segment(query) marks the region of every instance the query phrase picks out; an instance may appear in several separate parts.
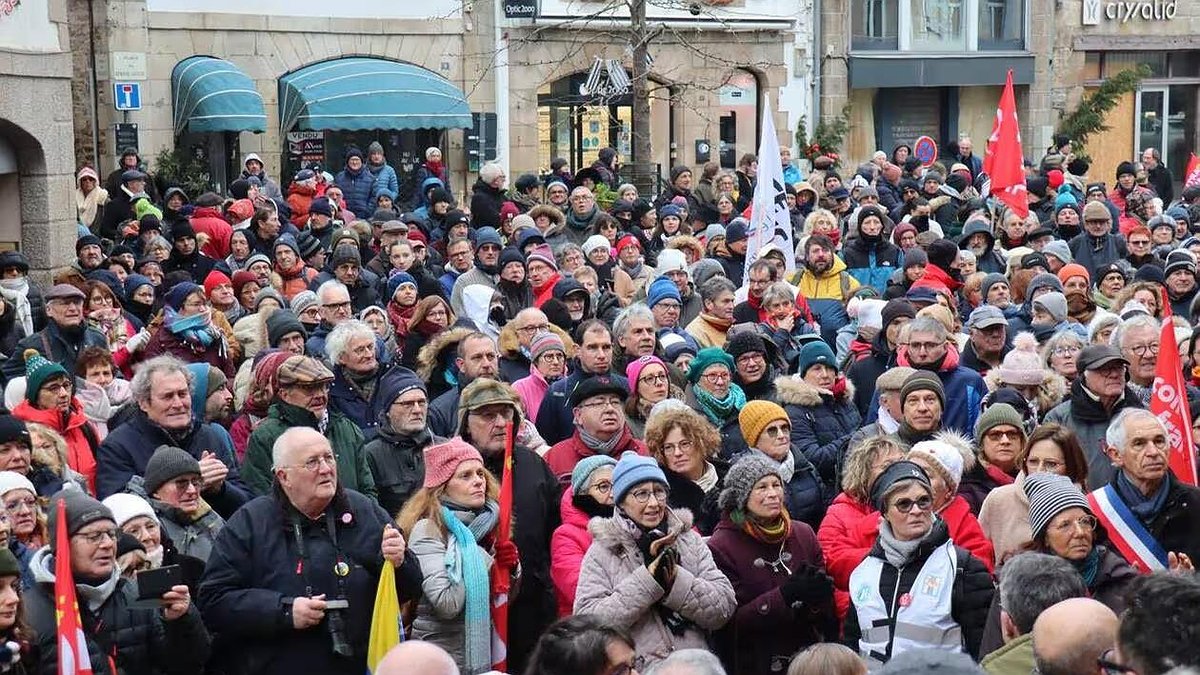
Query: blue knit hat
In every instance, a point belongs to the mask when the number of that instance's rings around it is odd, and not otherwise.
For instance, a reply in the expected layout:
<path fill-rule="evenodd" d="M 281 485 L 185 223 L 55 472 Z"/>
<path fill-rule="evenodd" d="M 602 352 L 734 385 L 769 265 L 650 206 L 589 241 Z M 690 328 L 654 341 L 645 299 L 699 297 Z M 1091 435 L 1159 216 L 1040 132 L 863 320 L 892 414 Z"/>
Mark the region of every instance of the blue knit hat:
<path fill-rule="evenodd" d="M 587 457 L 579 461 L 575 466 L 571 475 L 571 486 L 573 495 L 579 495 L 588 488 L 592 474 L 598 469 L 606 466 L 613 467 L 618 462 L 610 456 L 601 454 Z"/>
<path fill-rule="evenodd" d="M 668 278 L 664 277 L 659 277 L 650 284 L 648 289 L 646 303 L 649 308 L 652 308 L 662 300 L 671 299 L 681 303 L 682 299 L 675 282 Z"/>
<path fill-rule="evenodd" d="M 659 208 L 658 214 L 660 220 L 669 216 L 674 216 L 678 218 L 682 216 L 682 210 L 676 205 L 672 203 L 668 203 Z"/>
<path fill-rule="evenodd" d="M 147 277 L 143 275 L 135 273 L 131 273 L 126 278 L 124 284 L 124 297 L 126 301 L 132 300 L 134 294 L 138 288 L 144 285 L 149 285 L 153 287 L 151 280 Z"/>
<path fill-rule="evenodd" d="M 484 244 L 494 244 L 498 247 L 503 248 L 503 243 L 497 230 L 491 227 L 481 227 L 475 230 L 474 243 L 476 253 Z"/>
<path fill-rule="evenodd" d="M 807 344 L 800 350 L 799 359 L 799 374 L 802 378 L 806 373 L 808 369 L 815 365 L 820 364 L 826 365 L 837 370 L 836 358 L 830 347 L 823 341 L 814 341 Z"/>
<path fill-rule="evenodd" d="M 715 364 L 725 365 L 732 374 L 734 370 L 734 362 L 732 357 L 720 347 L 707 347 L 698 351 L 696 355 L 691 361 L 687 375 L 687 379 L 694 385 L 698 382 L 705 369 Z"/>
<path fill-rule="evenodd" d="M 386 301 L 391 301 L 400 285 L 406 283 L 412 284 L 415 288 L 418 284 L 411 275 L 403 271 L 394 271 L 388 279 L 387 290 L 388 293 Z"/>
<path fill-rule="evenodd" d="M 625 451 L 617 462 L 613 472 L 613 491 L 614 503 L 619 503 L 628 491 L 638 484 L 649 481 L 656 481 L 667 487 L 666 476 L 655 460 L 649 457 L 640 455 L 631 451 Z"/>
<path fill-rule="evenodd" d="M 198 292 L 204 294 L 204 288 L 192 282 L 180 282 L 173 286 L 167 293 L 165 297 L 166 302 L 174 311 L 179 311 L 188 297 L 194 293 Z"/>

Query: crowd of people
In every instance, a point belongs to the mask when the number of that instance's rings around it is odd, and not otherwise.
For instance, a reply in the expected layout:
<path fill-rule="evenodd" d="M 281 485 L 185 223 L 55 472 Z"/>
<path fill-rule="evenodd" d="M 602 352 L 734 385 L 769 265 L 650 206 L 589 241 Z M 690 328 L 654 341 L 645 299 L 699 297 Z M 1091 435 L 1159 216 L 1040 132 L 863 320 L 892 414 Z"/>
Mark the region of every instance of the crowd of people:
<path fill-rule="evenodd" d="M 789 158 L 742 157 L 736 169 L 674 167 L 662 193 L 648 196 L 621 180 L 619 157 L 609 148 L 579 171 L 556 159 L 549 173 L 508 179 L 501 165 L 484 164 L 469 195 L 454 198 L 439 148 L 405 180 L 421 188 L 406 201 L 380 144 L 349 149 L 336 175 L 313 166 L 277 183 L 253 153 L 225 193 L 192 194 L 153 181 L 131 149 L 102 186 L 94 168 L 79 171 L 77 258 L 45 288 L 33 283 L 22 252 L 0 252 L 0 345 L 5 414 L 0 416 L 0 640 L 16 643 L 22 672 L 54 672 L 60 656 L 53 611 L 56 558 L 69 555 L 93 669 L 105 673 L 363 673 L 379 574 L 392 565 L 406 642 L 378 666 L 381 673 L 487 673 L 503 660 L 513 674 L 978 672 L 1158 674 L 1200 662 L 1200 583 L 1192 576 L 1200 551 L 1200 490 L 1167 469 L 1173 438 L 1149 408 L 1164 321 L 1175 329 L 1193 420 L 1200 419 L 1199 185 L 1173 199 L 1153 150 L 1119 166 L 1110 188 L 1061 139 L 1027 170 L 1028 218 L 990 198 L 982 163 L 964 137 L 948 159 L 924 167 L 905 145 L 848 170 L 820 156 L 805 180 Z M 759 161 L 781 161 L 796 247 L 750 250 L 749 212 Z M 511 578 L 504 654 L 492 636 L 493 576 Z M 138 574 L 170 565 L 180 581 L 157 600 L 139 599 Z M 512 483 L 512 520 L 500 522 L 500 484 Z M 57 550 L 56 519 L 65 519 L 71 550 Z"/>

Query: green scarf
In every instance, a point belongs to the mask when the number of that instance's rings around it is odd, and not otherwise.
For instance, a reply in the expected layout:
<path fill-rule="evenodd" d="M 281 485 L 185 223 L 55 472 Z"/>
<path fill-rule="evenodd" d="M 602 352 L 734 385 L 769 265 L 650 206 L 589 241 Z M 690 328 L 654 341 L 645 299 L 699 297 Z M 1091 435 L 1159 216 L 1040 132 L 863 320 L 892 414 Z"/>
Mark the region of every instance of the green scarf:
<path fill-rule="evenodd" d="M 738 414 L 741 409 L 746 405 L 746 395 L 739 385 L 731 383 L 729 392 L 724 398 L 718 399 L 702 388 L 697 386 L 693 387 L 693 393 L 699 404 L 701 410 L 710 421 L 718 427 L 722 426 Z"/>

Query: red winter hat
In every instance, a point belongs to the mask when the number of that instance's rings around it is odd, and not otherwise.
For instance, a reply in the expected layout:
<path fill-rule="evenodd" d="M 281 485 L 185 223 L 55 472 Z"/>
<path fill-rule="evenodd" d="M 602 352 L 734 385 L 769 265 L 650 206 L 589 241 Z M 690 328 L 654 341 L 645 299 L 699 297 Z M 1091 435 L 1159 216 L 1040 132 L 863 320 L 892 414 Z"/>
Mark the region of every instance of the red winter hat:
<path fill-rule="evenodd" d="M 412 241 L 416 241 L 426 245 L 428 244 L 428 237 L 419 229 L 410 229 L 406 236 L 407 240 Z"/>
<path fill-rule="evenodd" d="M 428 446 L 424 451 L 425 476 L 423 486 L 427 489 L 431 489 L 447 483 L 452 477 L 460 464 L 473 459 L 482 462 L 482 457 L 479 451 L 459 437 L 455 436 L 443 443 Z"/>
<path fill-rule="evenodd" d="M 247 220 L 253 216 L 255 211 L 254 203 L 247 199 L 241 199 L 232 203 L 227 209 L 227 213 L 232 223 L 238 223 L 242 221 Z"/>
<path fill-rule="evenodd" d="M 204 280 L 203 285 L 206 296 L 210 297 L 215 288 L 223 284 L 228 284 L 232 285 L 230 278 L 219 270 L 213 269 Z"/>
<path fill-rule="evenodd" d="M 246 284 L 251 282 L 258 283 L 258 279 L 255 274 L 246 270 L 241 270 L 233 274 L 232 281 L 232 285 L 236 295 L 240 296 L 242 289 Z"/>
<path fill-rule="evenodd" d="M 499 210 L 499 215 L 502 222 L 513 218 L 520 214 L 519 208 L 512 201 L 505 201 Z"/>
<path fill-rule="evenodd" d="M 617 251 L 619 252 L 628 246 L 634 246 L 641 250 L 641 246 L 640 243 L 636 237 L 632 235 L 626 235 L 618 240 L 616 247 Z"/>
<path fill-rule="evenodd" d="M 1047 182 L 1050 187 L 1057 190 L 1064 182 L 1064 176 L 1062 171 L 1058 169 L 1052 169 L 1046 173 Z"/>

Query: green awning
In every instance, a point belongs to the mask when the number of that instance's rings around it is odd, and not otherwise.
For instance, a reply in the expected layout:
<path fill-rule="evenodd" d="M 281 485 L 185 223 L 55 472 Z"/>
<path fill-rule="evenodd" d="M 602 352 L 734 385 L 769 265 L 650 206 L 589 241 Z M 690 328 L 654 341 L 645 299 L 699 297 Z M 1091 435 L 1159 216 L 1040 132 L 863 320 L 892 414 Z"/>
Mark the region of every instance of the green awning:
<path fill-rule="evenodd" d="M 201 133 L 208 132 L 235 132 L 248 131 L 259 133 L 266 131 L 266 117 L 262 97 L 247 74 L 229 61 L 209 56 L 193 56 L 179 62 L 172 71 L 171 79 L 173 95 L 174 130 L 177 136 L 185 132 Z"/>
<path fill-rule="evenodd" d="M 313 64 L 280 78 L 280 114 L 282 131 L 303 130 L 339 130 L 348 131 L 382 129 L 392 130 L 469 128 L 473 125 L 470 109 L 461 90 L 446 79 L 416 65 L 366 57 L 350 57 Z"/>

